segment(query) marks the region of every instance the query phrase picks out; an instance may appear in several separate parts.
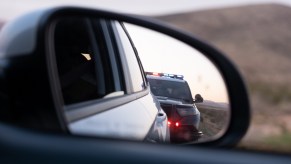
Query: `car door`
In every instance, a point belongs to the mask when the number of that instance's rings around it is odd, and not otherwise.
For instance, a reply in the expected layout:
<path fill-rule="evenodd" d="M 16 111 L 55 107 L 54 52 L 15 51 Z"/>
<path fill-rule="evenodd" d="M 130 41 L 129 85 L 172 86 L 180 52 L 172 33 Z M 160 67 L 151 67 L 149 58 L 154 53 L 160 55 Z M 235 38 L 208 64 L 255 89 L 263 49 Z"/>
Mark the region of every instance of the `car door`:
<path fill-rule="evenodd" d="M 125 56 L 124 65 L 124 70 L 128 70 L 130 77 L 127 77 L 128 81 L 128 85 L 132 87 L 128 91 L 132 93 L 137 93 L 137 99 L 143 106 L 150 116 L 150 117 L 154 119 L 154 122 L 149 132 L 147 140 L 162 141 L 162 142 L 169 141 L 169 131 L 167 123 L 167 117 L 165 113 L 160 106 L 159 101 L 149 92 L 150 88 L 143 69 L 142 64 L 139 58 L 137 49 L 135 48 L 134 43 L 131 39 L 130 36 L 125 27 L 121 22 L 116 21 L 112 21 L 112 28 L 115 34 L 116 39 L 115 39 L 119 46 L 118 48 L 121 56 Z M 145 89 L 148 92 L 143 93 Z"/>
<path fill-rule="evenodd" d="M 59 87 L 61 102 L 61 108 L 64 112 L 68 127 L 69 132 L 74 134 L 138 140 L 145 140 L 149 137 L 152 140 L 165 140 L 166 136 L 167 124 L 166 115 L 159 113 L 160 108 L 158 102 L 154 100 L 152 96 L 149 92 L 149 88 L 145 79 L 141 64 L 124 29 L 120 23 L 97 19 L 93 20 L 86 18 L 65 18 L 58 21 L 55 28 L 56 55 L 59 78 L 60 83 Z"/>

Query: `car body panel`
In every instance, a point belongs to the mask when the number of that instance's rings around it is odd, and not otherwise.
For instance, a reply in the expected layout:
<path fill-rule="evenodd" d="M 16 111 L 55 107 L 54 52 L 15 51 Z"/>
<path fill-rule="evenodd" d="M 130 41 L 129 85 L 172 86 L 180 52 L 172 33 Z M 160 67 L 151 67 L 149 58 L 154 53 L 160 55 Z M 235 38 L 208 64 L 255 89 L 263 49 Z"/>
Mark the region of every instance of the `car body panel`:
<path fill-rule="evenodd" d="M 149 131 L 156 117 L 149 116 L 148 110 L 157 115 L 157 110 L 154 108 L 144 106 L 140 101 L 141 100 L 136 100 L 106 111 L 94 115 L 71 123 L 70 122 L 69 127 L 70 131 L 74 134 L 93 135 L 117 138 L 129 139 L 138 140 L 143 140 Z M 145 98 L 151 95 L 146 96 L 139 99 L 147 99 Z"/>

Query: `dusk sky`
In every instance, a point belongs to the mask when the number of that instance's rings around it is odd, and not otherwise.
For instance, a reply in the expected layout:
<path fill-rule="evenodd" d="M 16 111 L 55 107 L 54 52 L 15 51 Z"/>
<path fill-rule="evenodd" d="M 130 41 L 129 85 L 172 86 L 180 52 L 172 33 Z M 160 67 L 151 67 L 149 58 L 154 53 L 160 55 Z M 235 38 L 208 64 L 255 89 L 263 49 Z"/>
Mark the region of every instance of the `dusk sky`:
<path fill-rule="evenodd" d="M 145 71 L 152 72 L 157 72 L 173 74 L 183 75 L 188 83 L 193 97 L 196 94 L 201 94 L 205 100 L 211 100 L 217 102 L 221 102 L 228 103 L 228 96 L 225 84 L 223 79 L 219 72 L 213 63 L 200 52 L 184 43 L 180 41 L 163 34 L 137 26 L 133 26 L 129 24 L 126 24 L 126 27 L 136 47 L 143 65 Z"/>

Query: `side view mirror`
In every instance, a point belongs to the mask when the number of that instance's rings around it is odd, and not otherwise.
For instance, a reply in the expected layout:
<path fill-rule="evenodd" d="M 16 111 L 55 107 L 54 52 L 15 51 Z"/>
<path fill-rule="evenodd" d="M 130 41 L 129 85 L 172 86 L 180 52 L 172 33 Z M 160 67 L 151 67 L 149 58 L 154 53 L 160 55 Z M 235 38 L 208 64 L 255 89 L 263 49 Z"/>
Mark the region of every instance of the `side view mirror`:
<path fill-rule="evenodd" d="M 247 130 L 249 123 L 249 105 L 247 93 L 244 83 L 237 69 L 223 53 L 201 39 L 152 19 L 142 17 L 99 10 L 69 7 L 45 9 L 25 15 L 8 24 L 1 30 L 0 39 L 0 85 L 0 93 L 9 99 L 9 105 L 1 110 L 0 119 L 15 125 L 46 131 L 51 131 L 79 136 L 93 136 L 97 138 L 108 138 L 149 142 L 156 143 L 184 143 L 211 146 L 232 146 L 240 140 Z M 220 118 L 212 119 L 220 123 L 205 120 L 214 108 L 221 108 L 223 113 L 216 114 Z M 200 108 L 188 102 L 193 102 L 192 93 L 196 93 L 194 103 L 211 102 Z M 145 75 L 145 70 L 153 72 L 151 76 Z"/>
<path fill-rule="evenodd" d="M 203 102 L 203 98 L 200 94 L 196 94 L 195 96 L 194 103 L 202 103 Z"/>

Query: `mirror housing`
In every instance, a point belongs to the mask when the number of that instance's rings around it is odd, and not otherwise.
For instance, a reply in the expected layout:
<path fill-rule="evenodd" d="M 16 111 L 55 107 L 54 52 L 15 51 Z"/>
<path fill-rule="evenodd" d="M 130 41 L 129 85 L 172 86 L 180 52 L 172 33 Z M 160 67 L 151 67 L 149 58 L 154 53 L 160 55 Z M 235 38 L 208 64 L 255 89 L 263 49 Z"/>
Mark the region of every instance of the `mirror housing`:
<path fill-rule="evenodd" d="M 229 125 L 221 137 L 209 142 L 199 143 L 196 145 L 229 147 L 236 144 L 244 135 L 248 129 L 250 118 L 249 103 L 247 91 L 241 75 L 236 68 L 224 54 L 212 46 L 191 34 L 184 32 L 153 19 L 145 17 L 122 14 L 100 10 L 70 7 L 62 7 L 42 10 L 31 14 L 26 15 L 11 23 L 2 29 L 0 37 L 0 52 L 1 60 L 0 64 L 1 72 L 0 77 L 1 83 L 6 85 L 1 87 L 1 92 L 8 96 L 11 102 L 16 102 L 19 104 L 10 106 L 4 110 L 10 115 L 16 115 L 20 117 L 23 113 L 23 107 L 30 108 L 27 115 L 32 114 L 31 121 L 34 123 L 18 122 L 19 126 L 34 128 L 37 123 L 37 129 L 58 131 L 68 133 L 65 116 L 64 116 L 61 98 L 57 91 L 58 85 L 56 81 L 56 75 L 53 71 L 55 63 L 53 47 L 50 43 L 52 39 L 51 29 L 55 26 L 54 21 L 62 17 L 69 16 L 86 17 L 107 19 L 111 19 L 129 23 L 148 28 L 167 35 L 179 40 L 200 51 L 211 61 L 215 64 L 223 77 L 228 90 L 231 112 Z M 29 26 L 18 26 L 19 22 L 29 20 Z M 202 97 L 195 98 L 195 103 L 204 101 Z M 17 27 L 17 31 L 10 35 L 11 29 Z M 25 40 L 22 35 L 29 31 L 30 35 L 25 35 Z M 21 47 L 29 47 L 22 50 Z M 20 80 L 23 84 L 18 84 Z M 47 123 L 50 123 L 49 127 Z"/>
<path fill-rule="evenodd" d="M 202 103 L 203 102 L 203 98 L 200 94 L 196 94 L 195 97 L 196 98 L 192 101 L 195 103 Z"/>

